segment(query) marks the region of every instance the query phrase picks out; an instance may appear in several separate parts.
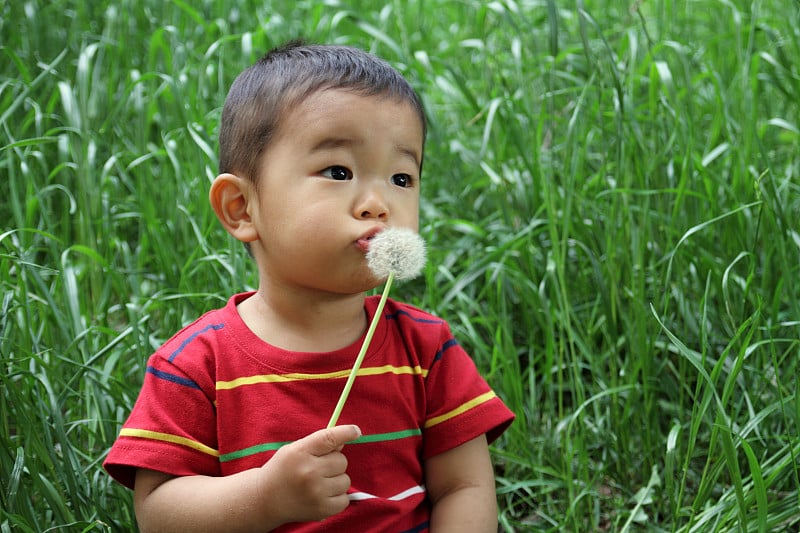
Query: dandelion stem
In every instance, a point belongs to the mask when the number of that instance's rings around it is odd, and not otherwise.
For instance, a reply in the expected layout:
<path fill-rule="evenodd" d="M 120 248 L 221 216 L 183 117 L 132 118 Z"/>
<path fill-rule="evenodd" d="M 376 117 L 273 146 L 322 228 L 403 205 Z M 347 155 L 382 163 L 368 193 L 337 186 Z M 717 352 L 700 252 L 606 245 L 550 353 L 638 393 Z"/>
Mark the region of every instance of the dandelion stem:
<path fill-rule="evenodd" d="M 369 347 L 376 328 L 381 316 L 394 278 L 394 272 L 390 272 L 384 287 L 382 295 L 372 319 L 369 327 L 355 362 L 351 370 L 344 388 L 328 424 L 328 428 L 334 427 L 338 421 L 363 360 Z"/>

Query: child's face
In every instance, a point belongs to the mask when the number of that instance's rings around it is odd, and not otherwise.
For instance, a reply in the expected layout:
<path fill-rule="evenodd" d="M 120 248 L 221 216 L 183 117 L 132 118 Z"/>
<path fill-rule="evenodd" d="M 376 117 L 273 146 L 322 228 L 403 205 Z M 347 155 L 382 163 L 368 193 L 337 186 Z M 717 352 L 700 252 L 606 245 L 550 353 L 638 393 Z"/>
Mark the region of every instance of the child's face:
<path fill-rule="evenodd" d="M 262 283 L 343 294 L 362 292 L 380 284 L 369 271 L 365 258 L 370 236 L 387 227 L 403 227 L 417 231 L 420 187 L 420 165 L 423 149 L 422 123 L 411 104 L 388 98 L 358 95 L 342 90 L 323 90 L 313 94 L 287 113 L 261 160 L 257 201 L 251 205 L 251 214 L 258 236 L 253 245 Z"/>

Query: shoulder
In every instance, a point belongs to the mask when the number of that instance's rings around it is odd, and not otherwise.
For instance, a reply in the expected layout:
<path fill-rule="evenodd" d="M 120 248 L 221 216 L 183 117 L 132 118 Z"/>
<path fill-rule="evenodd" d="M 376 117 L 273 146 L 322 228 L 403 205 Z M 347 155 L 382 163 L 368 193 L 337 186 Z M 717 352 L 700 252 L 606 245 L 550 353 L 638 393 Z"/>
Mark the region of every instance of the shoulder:
<path fill-rule="evenodd" d="M 388 299 L 382 314 L 384 319 L 380 322 L 379 329 L 385 332 L 387 342 L 394 343 L 397 349 L 401 348 L 414 359 L 418 360 L 424 368 L 428 368 L 444 351 L 457 344 L 447 322 L 442 318 L 415 306 L 394 300 Z M 374 310 L 377 301 L 373 301 L 367 308 L 371 315 Z"/>
<path fill-rule="evenodd" d="M 428 343 L 440 344 L 453 338 L 448 322 L 443 318 L 409 304 L 388 299 L 383 313 L 389 332 L 399 332 L 402 336 L 423 339 Z"/>
<path fill-rule="evenodd" d="M 412 324 L 433 326 L 448 327 L 447 322 L 443 319 L 426 311 L 412 305 L 388 298 L 384 310 L 384 315 L 387 320 L 395 320 Z"/>
<path fill-rule="evenodd" d="M 231 297 L 223 307 L 207 311 L 197 319 L 182 328 L 163 344 L 152 356 L 165 359 L 170 363 L 175 364 L 179 361 L 185 361 L 196 358 L 198 354 L 209 355 L 215 353 L 224 342 L 225 337 L 229 336 L 233 330 L 240 328 L 241 321 L 236 310 L 236 305 L 248 294 L 238 294 Z"/>

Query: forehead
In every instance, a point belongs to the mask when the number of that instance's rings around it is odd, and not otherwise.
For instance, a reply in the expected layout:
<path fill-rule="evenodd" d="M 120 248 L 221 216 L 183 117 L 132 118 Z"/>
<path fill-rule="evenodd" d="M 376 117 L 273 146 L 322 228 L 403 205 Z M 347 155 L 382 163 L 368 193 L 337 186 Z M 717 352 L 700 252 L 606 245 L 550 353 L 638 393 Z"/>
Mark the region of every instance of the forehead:
<path fill-rule="evenodd" d="M 418 152 L 420 160 L 424 141 L 424 126 L 417 109 L 411 102 L 385 95 L 365 95 L 344 89 L 323 89 L 310 94 L 285 110 L 276 131 L 278 139 L 290 137 L 299 142 L 305 139 L 310 142 L 319 137 L 334 137 L 367 136 L 363 139 L 366 143 L 371 140 L 370 134 L 379 133 L 381 137 L 388 136 L 408 148 Z"/>

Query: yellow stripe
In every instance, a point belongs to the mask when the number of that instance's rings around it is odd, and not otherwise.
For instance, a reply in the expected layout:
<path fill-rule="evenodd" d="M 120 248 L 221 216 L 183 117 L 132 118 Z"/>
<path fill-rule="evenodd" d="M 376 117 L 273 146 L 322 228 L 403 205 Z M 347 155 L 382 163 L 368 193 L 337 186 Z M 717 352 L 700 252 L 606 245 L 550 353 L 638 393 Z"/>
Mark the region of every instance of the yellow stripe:
<path fill-rule="evenodd" d="M 280 383 L 303 380 L 314 380 L 337 379 L 345 378 L 349 375 L 350 369 L 327 373 L 318 373 L 314 374 L 302 373 L 272 374 L 248 376 L 229 381 L 218 381 L 216 384 L 216 390 L 228 390 L 247 385 L 269 383 Z M 389 365 L 378 367 L 373 367 L 361 368 L 356 375 L 361 376 L 377 375 L 389 373 L 398 375 L 403 374 L 421 375 L 423 377 L 427 376 L 428 371 L 419 366 L 413 367 L 407 366 L 397 367 Z"/>
<path fill-rule="evenodd" d="M 218 451 L 199 442 L 183 437 L 171 434 L 157 432 L 148 430 L 132 428 L 123 428 L 120 432 L 120 436 L 137 437 L 173 443 L 185 446 L 199 451 L 215 457 L 219 456 Z"/>
<path fill-rule="evenodd" d="M 321 374 L 311 374 L 297 373 L 277 374 L 257 375 L 238 378 L 230 381 L 220 381 L 216 382 L 216 390 L 222 390 L 232 389 L 240 386 L 264 383 L 278 383 L 314 379 L 332 379 L 348 376 L 348 371 L 344 370 L 331 373 Z"/>
<path fill-rule="evenodd" d="M 441 415 L 427 420 L 424 425 L 425 428 L 429 428 L 444 422 L 469 410 L 476 406 L 481 404 L 495 397 L 496 395 L 493 390 L 480 395 L 450 411 Z"/>
<path fill-rule="evenodd" d="M 397 367 L 390 365 L 386 365 L 379 367 L 361 368 L 357 374 L 358 376 L 367 375 L 377 375 L 391 373 L 396 375 L 409 374 L 422 376 L 423 378 L 427 376 L 428 372 L 427 370 L 423 369 L 419 366 L 412 367 L 408 366 Z"/>

